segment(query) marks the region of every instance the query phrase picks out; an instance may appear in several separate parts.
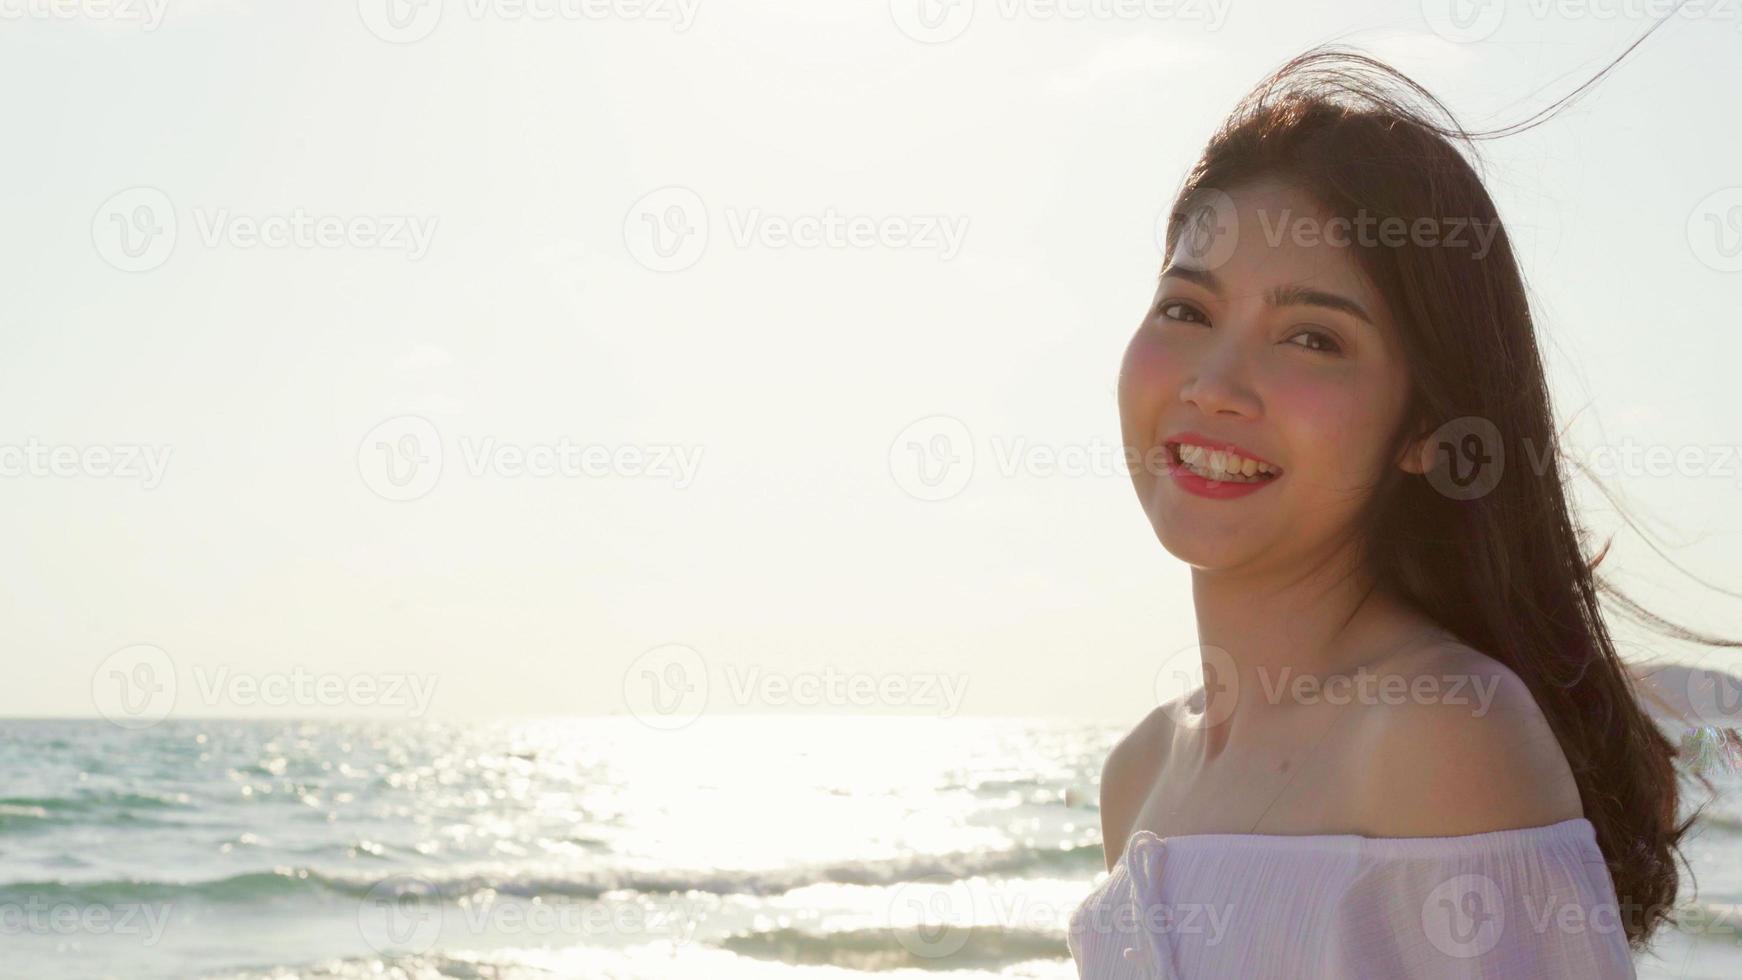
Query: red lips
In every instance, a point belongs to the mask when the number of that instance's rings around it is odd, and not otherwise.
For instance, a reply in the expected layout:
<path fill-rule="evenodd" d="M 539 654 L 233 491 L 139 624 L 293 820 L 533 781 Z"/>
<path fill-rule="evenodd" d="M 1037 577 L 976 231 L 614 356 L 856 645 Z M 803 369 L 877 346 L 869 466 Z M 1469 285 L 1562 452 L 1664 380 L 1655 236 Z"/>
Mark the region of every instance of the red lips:
<path fill-rule="evenodd" d="M 1183 444 L 1200 446 L 1212 451 L 1224 451 L 1267 464 L 1275 468 L 1275 476 L 1249 481 L 1217 480 L 1198 475 L 1179 463 L 1172 464 L 1170 475 L 1175 484 L 1194 495 L 1211 499 L 1228 499 L 1246 496 L 1275 483 L 1283 471 L 1273 463 L 1233 443 L 1211 438 L 1195 432 L 1188 431 L 1175 434 L 1164 441 L 1166 445 Z"/>

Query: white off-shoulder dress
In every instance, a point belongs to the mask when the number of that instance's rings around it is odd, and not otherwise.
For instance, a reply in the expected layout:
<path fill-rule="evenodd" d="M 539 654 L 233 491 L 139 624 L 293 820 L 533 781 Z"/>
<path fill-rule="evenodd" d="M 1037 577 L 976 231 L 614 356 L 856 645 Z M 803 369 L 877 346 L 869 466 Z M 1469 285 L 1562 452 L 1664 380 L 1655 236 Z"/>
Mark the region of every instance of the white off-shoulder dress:
<path fill-rule="evenodd" d="M 1612 882 L 1590 821 L 1576 818 L 1548 825 L 1449 837 L 1371 838 L 1354 835 L 1197 834 L 1164 838 L 1143 829 L 1134 834 L 1115 866 L 1070 917 L 1067 941 L 1081 978 L 1092 980 L 1207 980 L 1211 978 L 1335 978 L 1471 978 L 1607 980 L 1636 977 Z"/>

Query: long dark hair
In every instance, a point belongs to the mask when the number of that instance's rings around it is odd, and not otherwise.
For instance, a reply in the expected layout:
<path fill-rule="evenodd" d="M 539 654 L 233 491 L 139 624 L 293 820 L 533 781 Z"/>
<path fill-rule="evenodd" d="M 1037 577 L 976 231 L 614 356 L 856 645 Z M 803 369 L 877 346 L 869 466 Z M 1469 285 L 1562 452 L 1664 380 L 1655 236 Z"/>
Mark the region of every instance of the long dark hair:
<path fill-rule="evenodd" d="M 1607 67 L 1552 108 L 1507 128 L 1477 133 L 1462 129 L 1442 103 L 1408 77 L 1372 57 L 1336 46 L 1320 46 L 1287 62 L 1246 95 L 1210 140 L 1177 196 L 1166 240 L 1166 258 L 1215 195 L 1266 178 L 1285 179 L 1343 220 L 1432 219 L 1441 233 L 1464 221 L 1493 234 L 1488 249 L 1374 240 L 1355 245 L 1355 255 L 1394 313 L 1412 382 L 1405 414 L 1392 436 L 1392 460 L 1431 433 L 1436 444 L 1436 467 L 1425 478 L 1388 465 L 1357 524 L 1366 567 L 1376 583 L 1516 673 L 1534 694 L 1570 764 L 1613 880 L 1628 941 L 1640 950 L 1672 908 L 1680 881 L 1674 857 L 1697 812 L 1678 824 L 1678 750 L 1642 707 L 1634 677 L 1618 655 L 1604 621 L 1598 593 L 1610 595 L 1629 615 L 1679 639 L 1733 647 L 1742 643 L 1693 632 L 1647 613 L 1594 571 L 1608 547 L 1589 557 L 1586 529 L 1575 522 L 1564 483 L 1561 451 L 1521 270 L 1496 209 L 1471 161 L 1477 140 L 1521 131 L 1563 109 L 1664 22 L 1660 20 Z M 1496 465 L 1474 487 L 1457 472 L 1472 441 Z"/>

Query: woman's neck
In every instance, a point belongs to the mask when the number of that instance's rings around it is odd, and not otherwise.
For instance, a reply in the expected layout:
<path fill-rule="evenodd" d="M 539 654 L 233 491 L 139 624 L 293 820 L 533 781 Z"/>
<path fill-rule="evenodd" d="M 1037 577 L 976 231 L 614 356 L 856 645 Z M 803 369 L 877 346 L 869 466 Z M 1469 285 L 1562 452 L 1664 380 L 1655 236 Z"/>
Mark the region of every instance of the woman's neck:
<path fill-rule="evenodd" d="M 1298 693 L 1335 676 L 1346 675 L 1392 651 L 1400 639 L 1422 628 L 1421 616 L 1367 576 L 1327 562 L 1319 572 L 1231 573 L 1193 571 L 1193 594 L 1205 688 L 1202 718 L 1223 730 L 1207 733 L 1212 743 L 1224 743 L 1231 731 L 1289 713 Z"/>

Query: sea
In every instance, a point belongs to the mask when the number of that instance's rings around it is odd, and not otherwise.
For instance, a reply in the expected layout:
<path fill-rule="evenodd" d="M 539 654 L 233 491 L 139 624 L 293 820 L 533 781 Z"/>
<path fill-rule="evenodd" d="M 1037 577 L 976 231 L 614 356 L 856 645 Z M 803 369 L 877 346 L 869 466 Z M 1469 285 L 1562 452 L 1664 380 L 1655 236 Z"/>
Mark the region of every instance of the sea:
<path fill-rule="evenodd" d="M 40 978 L 490 978 L 929 978 L 1075 978 L 1064 937 L 1069 914 L 1105 872 L 1095 800 L 1100 763 L 1124 726 L 1060 720 L 790 715 L 705 717 L 677 731 L 648 728 L 631 717 L 474 723 L 172 720 L 130 731 L 101 720 L 0 720 L 0 976 Z M 1723 793 L 1706 811 L 1688 847 L 1699 894 L 1686 884 L 1674 925 L 1637 964 L 1642 978 L 1742 978 L 1742 782 L 1721 768 L 1714 777 Z"/>

